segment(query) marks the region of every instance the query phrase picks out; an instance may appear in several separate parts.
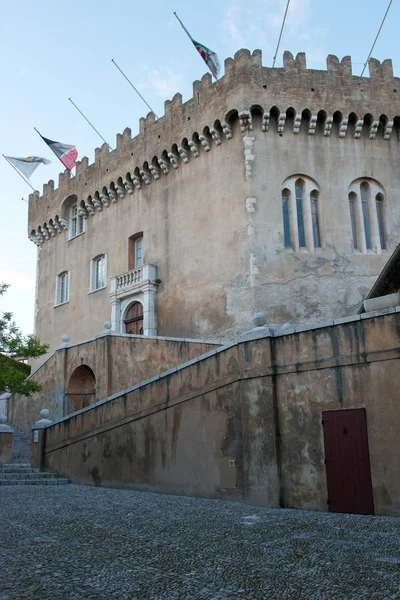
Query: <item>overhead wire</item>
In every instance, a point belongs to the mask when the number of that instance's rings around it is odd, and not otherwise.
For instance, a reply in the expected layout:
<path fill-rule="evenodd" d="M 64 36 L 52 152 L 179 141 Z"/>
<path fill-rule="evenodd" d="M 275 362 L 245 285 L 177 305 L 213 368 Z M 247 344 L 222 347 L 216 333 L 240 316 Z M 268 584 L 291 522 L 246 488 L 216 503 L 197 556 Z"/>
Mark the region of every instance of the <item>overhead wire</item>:
<path fill-rule="evenodd" d="M 276 67 L 275 66 L 276 59 L 278 52 L 284 29 L 290 3 L 291 0 L 287 0 L 287 2 L 284 15 L 283 20 L 277 45 L 273 59 L 273 61 L 272 68 Z"/>
<path fill-rule="evenodd" d="M 382 28 L 385 21 L 393 0 L 390 0 L 386 11 L 379 28 L 372 46 L 365 63 L 362 71 L 360 77 L 362 77 L 366 68 L 378 38 L 380 34 Z"/>

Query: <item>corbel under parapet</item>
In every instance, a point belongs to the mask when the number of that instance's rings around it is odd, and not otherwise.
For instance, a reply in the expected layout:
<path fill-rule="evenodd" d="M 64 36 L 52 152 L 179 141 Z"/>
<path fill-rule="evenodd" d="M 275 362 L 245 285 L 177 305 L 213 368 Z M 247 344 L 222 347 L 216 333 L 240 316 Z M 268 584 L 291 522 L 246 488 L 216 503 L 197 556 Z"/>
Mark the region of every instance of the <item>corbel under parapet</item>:
<path fill-rule="evenodd" d="M 312 136 L 315 135 L 317 123 L 317 115 L 312 115 L 310 119 L 308 133 L 308 135 Z"/>
<path fill-rule="evenodd" d="M 179 167 L 179 158 L 177 154 L 173 152 L 168 152 L 168 157 L 170 160 L 170 162 L 174 169 L 178 169 Z"/>
<path fill-rule="evenodd" d="M 188 152 L 181 146 L 178 146 L 178 152 L 184 163 L 189 163 L 189 156 Z"/>
<path fill-rule="evenodd" d="M 252 131 L 252 117 L 250 111 L 246 110 L 245 110 L 238 112 L 238 116 L 240 121 L 240 128 L 242 133 L 246 132 L 247 131 Z"/>
<path fill-rule="evenodd" d="M 333 122 L 333 118 L 334 117 L 330 116 L 326 119 L 324 127 L 324 131 L 323 135 L 326 137 L 329 137 L 331 133 Z"/>
<path fill-rule="evenodd" d="M 210 128 L 210 133 L 216 145 L 221 145 L 221 137 L 220 133 L 214 128 Z"/>
<path fill-rule="evenodd" d="M 293 125 L 293 134 L 298 134 L 300 130 L 302 118 L 302 115 L 299 113 L 295 115 Z"/>
<path fill-rule="evenodd" d="M 263 114 L 261 128 L 263 132 L 268 132 L 270 119 L 270 113 L 269 111 L 265 111 Z"/>
<path fill-rule="evenodd" d="M 227 139 L 232 139 L 233 135 L 232 129 L 229 124 L 224 121 L 221 124 L 222 129 Z"/>
<path fill-rule="evenodd" d="M 354 139 L 360 139 L 364 122 L 364 120 L 363 119 L 359 119 L 356 123 L 354 129 Z"/>
<path fill-rule="evenodd" d="M 388 121 L 384 129 L 384 140 L 388 140 L 390 139 L 394 123 L 393 121 Z"/>
<path fill-rule="evenodd" d="M 191 139 L 188 143 L 190 149 L 192 153 L 196 158 L 200 156 L 199 148 L 197 144 L 192 140 Z"/>
<path fill-rule="evenodd" d="M 340 124 L 339 129 L 339 138 L 344 138 L 346 134 L 348 125 L 348 118 L 343 118 Z"/>

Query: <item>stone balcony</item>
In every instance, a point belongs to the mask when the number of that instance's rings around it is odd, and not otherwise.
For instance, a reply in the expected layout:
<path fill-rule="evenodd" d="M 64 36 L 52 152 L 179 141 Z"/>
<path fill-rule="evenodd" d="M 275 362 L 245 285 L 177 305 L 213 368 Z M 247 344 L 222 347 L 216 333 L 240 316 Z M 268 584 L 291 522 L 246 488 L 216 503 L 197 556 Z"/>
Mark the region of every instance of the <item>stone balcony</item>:
<path fill-rule="evenodd" d="M 131 292 L 140 289 L 147 283 L 152 283 L 156 284 L 157 274 L 157 267 L 153 265 L 147 264 L 135 269 L 131 270 L 121 275 L 118 275 L 110 279 L 110 294 L 117 294 L 118 297 L 122 297 Z"/>
<path fill-rule="evenodd" d="M 127 311 L 132 302 L 140 302 L 143 307 L 143 325 L 144 335 L 157 335 L 156 317 L 155 310 L 155 296 L 157 292 L 158 283 L 157 278 L 157 267 L 153 265 L 147 264 L 135 269 L 131 270 L 126 273 L 112 277 L 110 281 L 111 320 L 113 330 L 121 333 L 125 333 L 124 317 Z"/>

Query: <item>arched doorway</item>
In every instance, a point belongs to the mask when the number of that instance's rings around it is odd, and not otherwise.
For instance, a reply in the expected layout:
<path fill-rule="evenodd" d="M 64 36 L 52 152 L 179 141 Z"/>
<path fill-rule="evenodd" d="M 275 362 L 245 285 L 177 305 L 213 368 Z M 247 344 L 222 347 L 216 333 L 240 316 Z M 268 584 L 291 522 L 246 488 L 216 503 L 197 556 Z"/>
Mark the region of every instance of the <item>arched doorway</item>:
<path fill-rule="evenodd" d="M 126 313 L 124 321 L 126 330 L 126 333 L 130 334 L 143 335 L 143 307 L 141 303 L 136 301 L 131 304 L 128 309 Z"/>
<path fill-rule="evenodd" d="M 90 405 L 96 402 L 96 380 L 93 371 L 87 365 L 81 365 L 74 370 L 70 378 L 67 391 L 67 395 L 70 401 L 68 403 L 68 413 L 77 411 Z"/>

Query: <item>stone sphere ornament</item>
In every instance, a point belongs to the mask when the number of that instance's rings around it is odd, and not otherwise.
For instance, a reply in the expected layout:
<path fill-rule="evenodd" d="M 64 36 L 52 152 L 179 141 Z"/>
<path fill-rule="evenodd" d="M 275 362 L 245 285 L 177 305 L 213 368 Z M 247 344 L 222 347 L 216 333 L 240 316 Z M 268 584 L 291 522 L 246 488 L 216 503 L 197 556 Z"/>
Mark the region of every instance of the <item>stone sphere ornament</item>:
<path fill-rule="evenodd" d="M 104 323 L 104 327 L 106 330 L 110 330 L 112 326 L 112 323 L 109 321 L 105 321 Z"/>
<path fill-rule="evenodd" d="M 259 312 L 254 315 L 253 320 L 254 326 L 257 327 L 265 326 L 266 324 L 266 318 L 265 313 L 261 312 Z"/>
<path fill-rule="evenodd" d="M 48 409 L 42 409 L 40 412 L 40 417 L 43 419 L 48 419 L 49 415 L 50 414 Z"/>
<path fill-rule="evenodd" d="M 5 424 L 7 421 L 7 417 L 4 415 L 0 415 L 0 424 Z"/>
<path fill-rule="evenodd" d="M 62 340 L 64 343 L 68 343 L 70 339 L 70 336 L 66 334 L 67 335 L 63 335 Z"/>

